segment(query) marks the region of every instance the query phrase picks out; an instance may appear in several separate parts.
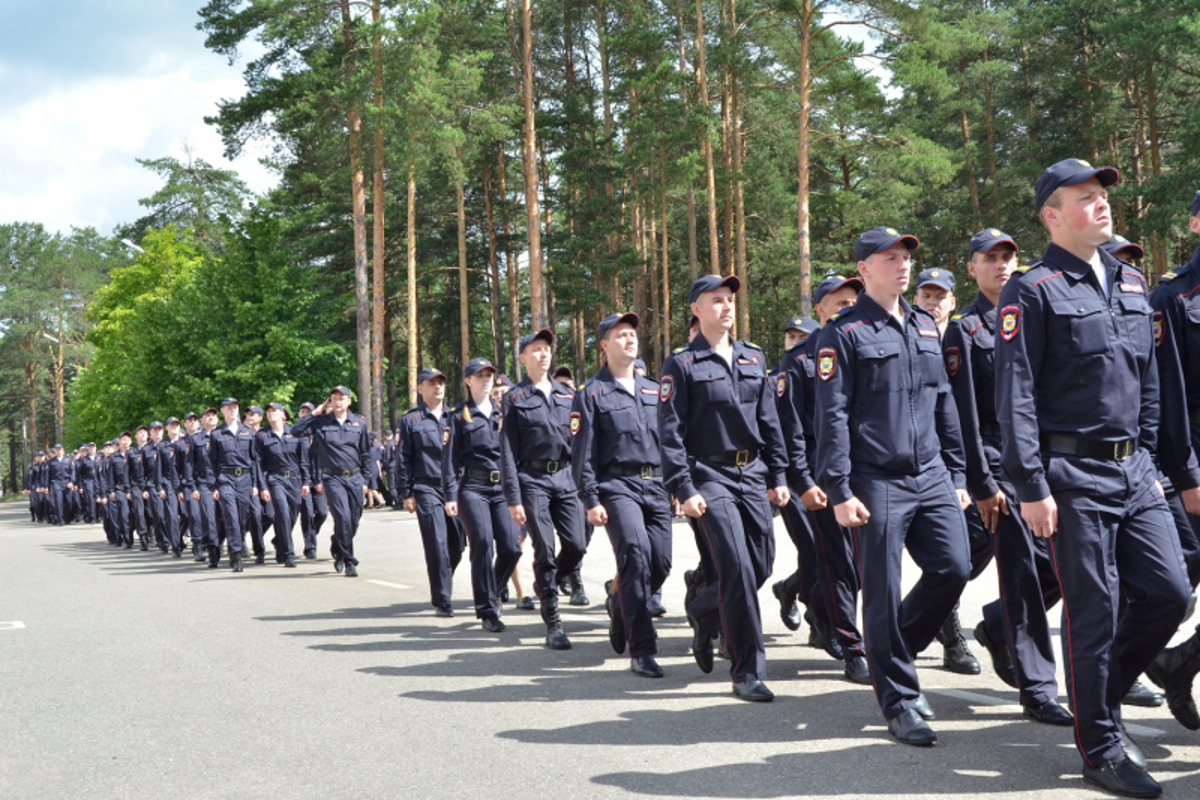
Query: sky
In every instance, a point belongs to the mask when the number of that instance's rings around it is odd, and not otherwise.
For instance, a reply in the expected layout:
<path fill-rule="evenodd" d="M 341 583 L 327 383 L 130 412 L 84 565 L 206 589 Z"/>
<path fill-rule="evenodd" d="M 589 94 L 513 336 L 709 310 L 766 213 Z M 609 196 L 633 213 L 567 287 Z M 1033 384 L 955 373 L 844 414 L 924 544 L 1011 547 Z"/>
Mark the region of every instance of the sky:
<path fill-rule="evenodd" d="M 202 119 L 216 113 L 218 101 L 242 96 L 244 59 L 231 66 L 226 58 L 204 48 L 204 34 L 196 28 L 201 0 L 0 0 L 0 222 L 39 222 L 52 232 L 90 226 L 107 235 L 118 224 L 134 221 L 145 213 L 137 201 L 159 189 L 160 179 L 134 160 L 172 156 L 185 160 L 187 151 L 217 167 L 236 170 L 255 192 L 264 192 L 276 183 L 273 174 L 256 161 L 267 149 L 260 145 L 231 163 L 224 158 L 220 135 Z"/>

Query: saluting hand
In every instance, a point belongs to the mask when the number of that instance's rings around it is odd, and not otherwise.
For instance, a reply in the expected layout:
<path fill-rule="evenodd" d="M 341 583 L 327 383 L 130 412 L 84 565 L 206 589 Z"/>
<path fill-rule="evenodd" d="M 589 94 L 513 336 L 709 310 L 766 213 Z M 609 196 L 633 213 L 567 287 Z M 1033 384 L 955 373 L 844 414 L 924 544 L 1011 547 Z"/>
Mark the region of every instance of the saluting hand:
<path fill-rule="evenodd" d="M 1052 496 L 1048 496 L 1042 500 L 1021 503 L 1021 518 L 1026 522 L 1034 536 L 1041 538 L 1049 538 L 1054 535 L 1057 529 L 1058 518 L 1056 502 Z"/>
<path fill-rule="evenodd" d="M 603 505 L 598 505 L 587 510 L 586 514 L 588 522 L 594 526 L 602 526 L 607 524 L 608 518 L 607 512 Z"/>
<path fill-rule="evenodd" d="M 865 525 L 869 520 L 871 515 L 866 506 L 856 497 L 852 496 L 849 500 L 834 506 L 835 516 L 838 524 L 844 527 L 859 527 Z"/>

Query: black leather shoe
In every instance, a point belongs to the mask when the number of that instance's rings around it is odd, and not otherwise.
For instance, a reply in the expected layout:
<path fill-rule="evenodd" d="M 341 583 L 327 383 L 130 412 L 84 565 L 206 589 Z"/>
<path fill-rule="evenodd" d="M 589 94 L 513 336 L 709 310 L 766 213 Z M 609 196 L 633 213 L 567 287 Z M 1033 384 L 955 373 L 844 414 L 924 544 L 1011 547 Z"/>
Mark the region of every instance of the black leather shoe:
<path fill-rule="evenodd" d="M 651 616 L 656 618 L 664 616 L 666 613 L 666 609 L 657 596 L 651 596 L 647 603 L 648 610 Z"/>
<path fill-rule="evenodd" d="M 532 598 L 533 597 L 526 596 L 519 601 L 516 606 L 518 610 L 524 610 L 531 611 L 536 610 L 536 606 Z"/>
<path fill-rule="evenodd" d="M 786 588 L 785 581 L 776 581 L 772 586 L 772 592 L 780 604 L 780 617 L 786 628 L 792 631 L 796 631 L 800 628 L 802 617 L 796 597 L 789 595 Z"/>
<path fill-rule="evenodd" d="M 345 573 L 344 573 L 346 577 L 357 577 L 358 575 L 355 563 L 349 562 L 345 562 Z"/>
<path fill-rule="evenodd" d="M 936 717 L 934 710 L 923 693 L 920 693 L 912 708 L 918 714 L 925 720 L 934 719 Z"/>
<path fill-rule="evenodd" d="M 310 560 L 315 560 L 317 557 L 315 550 L 305 550 L 303 554 L 305 559 Z"/>
<path fill-rule="evenodd" d="M 240 556 L 236 556 L 232 558 L 232 571 L 236 573 L 243 572 L 243 568 L 242 561 Z"/>
<path fill-rule="evenodd" d="M 197 563 L 204 563 L 208 557 L 206 553 L 203 550 L 199 550 L 194 553 L 194 561 Z"/>
<path fill-rule="evenodd" d="M 207 549 L 208 568 L 213 569 L 219 567 L 220 549 L 216 546 L 208 546 Z"/>
<path fill-rule="evenodd" d="M 336 572 L 341 573 L 344 567 L 344 562 L 341 556 L 339 555 L 334 557 L 334 565 Z"/>
<path fill-rule="evenodd" d="M 733 684 L 733 695 L 739 699 L 751 702 L 771 702 L 775 697 L 773 693 L 762 681 L 755 679 L 750 679 L 745 681 Z"/>
<path fill-rule="evenodd" d="M 623 621 L 616 596 L 610 594 L 606 600 L 606 607 L 610 621 L 609 628 L 609 643 L 617 654 L 624 654 L 626 647 L 626 636 Z"/>
<path fill-rule="evenodd" d="M 569 604 L 573 606 L 585 606 L 590 605 L 590 600 L 587 595 L 581 578 L 577 572 L 572 578 L 571 583 L 572 590 L 569 601 Z"/>
<path fill-rule="evenodd" d="M 260 565 L 265 564 L 265 554 L 258 554 L 255 558 L 255 564 Z"/>
<path fill-rule="evenodd" d="M 661 678 L 665 675 L 653 656 L 647 655 L 643 656 L 632 658 L 630 668 L 631 672 L 640 676 L 650 678 Z"/>
<path fill-rule="evenodd" d="M 1164 691 L 1167 704 L 1172 714 L 1181 725 L 1190 730 L 1200 730 L 1200 716 L 1195 703 L 1192 689 L 1195 676 L 1200 669 L 1200 633 L 1196 633 L 1181 645 L 1163 650 L 1146 670 L 1146 676 Z"/>
<path fill-rule="evenodd" d="M 937 742 L 937 736 L 921 716 L 914 709 L 908 709 L 887 722 L 889 733 L 900 742 L 906 744 L 914 746 L 931 746 Z"/>
<path fill-rule="evenodd" d="M 974 629 L 974 637 L 977 642 L 985 647 L 988 652 L 992 662 L 993 669 L 999 679 L 1007 685 L 1013 688 L 1019 688 L 1013 664 L 1005 642 L 994 642 L 987 633 L 984 623 L 980 622 Z"/>
<path fill-rule="evenodd" d="M 499 618 L 484 617 L 481 622 L 483 630 L 492 633 L 500 633 L 506 631 L 506 626 Z"/>
<path fill-rule="evenodd" d="M 443 606 L 435 609 L 435 616 L 441 618 L 451 618 L 455 616 L 453 609 L 449 606 Z"/>
<path fill-rule="evenodd" d="M 1051 699 L 1039 705 L 1033 706 L 1025 706 L 1023 711 L 1024 715 L 1040 723 L 1056 726 L 1072 726 L 1074 719 L 1073 715 L 1055 700 Z"/>
<path fill-rule="evenodd" d="M 1142 707 L 1155 708 L 1163 705 L 1165 701 L 1162 695 L 1152 690 L 1140 681 L 1135 681 L 1133 685 L 1122 700 L 1122 704 Z"/>
<path fill-rule="evenodd" d="M 1141 798 L 1156 798 L 1162 795 L 1162 787 L 1147 773 L 1135 766 L 1126 756 L 1122 755 L 1096 767 L 1092 767 L 1085 764 L 1083 768 L 1083 777 L 1086 782 L 1102 788 L 1117 795 Z"/>
<path fill-rule="evenodd" d="M 692 615 L 688 612 L 687 619 L 693 631 L 692 653 L 697 666 L 706 674 L 711 673 L 713 668 L 713 649 L 712 638 L 702 631 Z"/>
<path fill-rule="evenodd" d="M 861 685 L 872 685 L 869 669 L 864 656 L 855 655 L 845 661 L 844 677 L 850 682 Z"/>
<path fill-rule="evenodd" d="M 287 568 L 296 568 L 296 562 L 294 556 L 289 555 L 284 558 L 283 566 Z"/>
<path fill-rule="evenodd" d="M 509 602 L 510 598 L 509 591 L 506 585 L 504 588 L 500 590 L 498 599 L 502 603 Z"/>
<path fill-rule="evenodd" d="M 1132 739 L 1127 733 L 1122 733 L 1121 742 L 1125 755 L 1129 762 L 1142 771 L 1146 770 L 1148 766 L 1146 756 L 1140 747 Z"/>

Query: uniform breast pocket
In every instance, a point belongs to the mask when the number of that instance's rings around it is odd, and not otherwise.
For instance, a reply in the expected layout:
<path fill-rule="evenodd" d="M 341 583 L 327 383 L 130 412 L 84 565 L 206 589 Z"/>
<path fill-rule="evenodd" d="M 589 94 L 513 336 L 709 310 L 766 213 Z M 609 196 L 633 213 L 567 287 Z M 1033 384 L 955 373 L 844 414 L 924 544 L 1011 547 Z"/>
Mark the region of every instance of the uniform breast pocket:
<path fill-rule="evenodd" d="M 1152 345 L 1151 313 L 1152 309 L 1142 294 L 1121 295 L 1118 300 L 1122 310 L 1122 318 L 1127 336 L 1136 353 L 1145 353 L 1149 351 Z"/>
<path fill-rule="evenodd" d="M 717 366 L 707 364 L 705 369 L 698 369 L 692 373 L 691 379 L 695 400 L 702 403 L 727 403 L 729 399 L 729 375 Z"/>
<path fill-rule="evenodd" d="M 606 404 L 602 410 L 598 409 L 597 418 L 597 432 L 601 437 L 608 436 L 631 436 L 640 433 L 640 428 L 634 401 L 624 397 Z"/>
<path fill-rule="evenodd" d="M 761 369 L 756 365 L 739 365 L 737 369 L 738 375 L 738 393 L 741 403 L 752 403 L 757 402 L 765 376 Z"/>
<path fill-rule="evenodd" d="M 919 355 L 920 371 L 920 377 L 924 385 L 935 386 L 939 385 L 945 368 L 942 351 L 938 341 L 932 338 L 920 337 L 915 344 Z"/>
<path fill-rule="evenodd" d="M 1068 338 L 1071 344 L 1071 351 L 1074 356 L 1090 356 L 1106 353 L 1109 349 L 1109 315 L 1103 302 L 1097 298 L 1071 298 L 1050 301 L 1053 321 L 1046 333 L 1047 339 L 1058 336 Z"/>
<path fill-rule="evenodd" d="M 442 433 L 439 428 L 432 426 L 423 426 L 413 432 L 419 449 L 424 450 L 440 450 L 442 446 Z"/>
<path fill-rule="evenodd" d="M 867 391 L 875 392 L 900 390 L 904 384 L 900 364 L 900 344 L 895 342 L 875 342 L 857 346 L 855 352 L 857 364 L 858 384 Z"/>

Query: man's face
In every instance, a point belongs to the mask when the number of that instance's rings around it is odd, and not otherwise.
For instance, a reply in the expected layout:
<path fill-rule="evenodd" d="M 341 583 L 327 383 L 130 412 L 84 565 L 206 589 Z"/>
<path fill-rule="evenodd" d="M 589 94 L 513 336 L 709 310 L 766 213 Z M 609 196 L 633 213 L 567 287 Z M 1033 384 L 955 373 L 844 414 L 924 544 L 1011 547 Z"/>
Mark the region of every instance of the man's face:
<path fill-rule="evenodd" d="M 528 373 L 532 366 L 538 373 L 543 374 L 549 370 L 553 355 L 553 347 L 543 339 L 536 339 L 528 344 L 520 353 L 519 358 Z"/>
<path fill-rule="evenodd" d="M 245 417 L 245 422 L 249 427 L 256 428 L 261 426 L 262 416 L 254 412 L 248 412 Z"/>
<path fill-rule="evenodd" d="M 286 423 L 286 416 L 283 411 L 273 408 L 267 408 L 267 415 L 268 421 L 272 427 Z"/>
<path fill-rule="evenodd" d="M 858 269 L 867 287 L 887 294 L 902 295 L 906 292 L 910 281 L 911 265 L 911 252 L 904 243 L 900 242 L 888 250 L 870 255 L 863 261 L 858 262 Z"/>
<path fill-rule="evenodd" d="M 808 334 L 797 329 L 788 329 L 785 333 L 785 350 L 789 350 L 802 343 L 808 338 Z"/>
<path fill-rule="evenodd" d="M 636 360 L 639 346 L 638 333 L 637 328 L 626 322 L 622 322 L 613 326 L 607 333 L 601 344 L 603 350 L 612 364 L 624 367 Z"/>
<path fill-rule="evenodd" d="M 312 410 L 306 406 L 299 409 L 299 418 L 303 419 L 304 418 L 312 414 Z"/>
<path fill-rule="evenodd" d="M 189 435 L 194 434 L 200 429 L 200 421 L 196 418 L 192 417 L 192 418 L 187 419 L 185 423 L 187 431 Z"/>
<path fill-rule="evenodd" d="M 426 405 L 431 406 L 437 406 L 443 402 L 445 394 L 445 378 L 439 376 L 422 382 L 418 385 L 418 390 Z"/>
<path fill-rule="evenodd" d="M 202 415 L 201 421 L 205 429 L 211 430 L 217 425 L 217 417 L 215 413 L 210 412 Z"/>
<path fill-rule="evenodd" d="M 926 284 L 917 289 L 913 301 L 915 305 L 931 313 L 939 326 L 944 325 L 948 319 L 956 304 L 955 296 L 948 290 L 932 284 Z"/>
<path fill-rule="evenodd" d="M 1061 187 L 1054 192 L 1060 201 L 1061 208 L 1055 208 L 1048 204 L 1043 207 L 1043 215 L 1054 237 L 1056 230 L 1063 239 L 1064 244 L 1076 244 L 1097 247 L 1107 241 L 1112 236 L 1112 224 L 1107 190 L 1096 177 L 1082 184 Z"/>
<path fill-rule="evenodd" d="M 163 433 L 163 428 L 156 427 L 151 429 L 150 434 L 151 440 L 157 443 L 161 441 Z"/>
<path fill-rule="evenodd" d="M 232 403 L 221 407 L 221 412 L 226 424 L 231 427 L 235 427 L 239 421 L 239 405 Z"/>
<path fill-rule="evenodd" d="M 844 286 L 834 291 L 828 292 L 816 305 L 816 310 L 822 326 L 831 318 L 844 308 L 854 305 L 858 298 L 858 289 L 853 286 Z"/>
<path fill-rule="evenodd" d="M 717 329 L 723 332 L 731 330 L 734 323 L 736 311 L 736 296 L 728 286 L 721 286 L 710 292 L 701 293 L 697 301 L 691 304 L 692 313 L 699 318 L 702 328 Z"/>
<path fill-rule="evenodd" d="M 974 277 L 983 295 L 994 298 L 998 296 L 1018 266 L 1017 250 L 1011 245 L 1003 242 L 986 252 L 978 252 L 973 255 L 968 263 L 968 273 Z"/>
<path fill-rule="evenodd" d="M 349 408 L 351 400 L 349 396 L 339 391 L 335 391 L 330 396 L 330 404 L 334 412 L 340 414 L 345 413 Z"/>
<path fill-rule="evenodd" d="M 147 430 L 143 428 L 139 428 L 135 433 L 136 441 L 139 446 L 145 445 L 148 440 Z"/>
<path fill-rule="evenodd" d="M 59 458 L 63 457 L 65 449 L 61 447 L 57 447 L 59 448 L 55 448 L 55 456 Z"/>
<path fill-rule="evenodd" d="M 180 424 L 176 422 L 172 422 L 167 427 L 167 431 L 168 435 L 171 439 L 175 439 L 179 437 L 180 431 Z"/>

